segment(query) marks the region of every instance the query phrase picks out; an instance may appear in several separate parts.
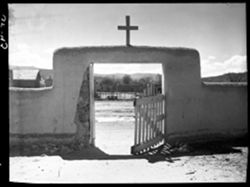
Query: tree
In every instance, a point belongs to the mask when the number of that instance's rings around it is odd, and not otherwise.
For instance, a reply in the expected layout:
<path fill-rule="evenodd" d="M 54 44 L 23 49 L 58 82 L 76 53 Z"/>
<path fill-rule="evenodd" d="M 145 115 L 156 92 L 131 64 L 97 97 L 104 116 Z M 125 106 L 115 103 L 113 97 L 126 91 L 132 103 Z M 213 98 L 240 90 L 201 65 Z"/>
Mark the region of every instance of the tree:
<path fill-rule="evenodd" d="M 144 87 L 149 83 L 152 81 L 150 77 L 143 77 L 145 78 L 140 78 L 139 83 Z"/>
<path fill-rule="evenodd" d="M 161 76 L 162 75 L 158 74 L 156 76 L 156 82 L 155 80 L 156 84 L 161 84 Z"/>
<path fill-rule="evenodd" d="M 53 80 L 51 76 L 49 76 L 46 80 L 45 78 L 45 83 L 46 87 L 49 87 L 53 85 Z"/>
<path fill-rule="evenodd" d="M 103 89 L 103 91 L 112 91 L 112 90 L 114 83 L 113 79 L 112 79 L 108 77 L 104 77 L 102 81 L 101 82 L 101 86 Z"/>
<path fill-rule="evenodd" d="M 132 78 L 128 75 L 124 75 L 122 80 L 124 84 L 130 84 L 132 82 Z"/>

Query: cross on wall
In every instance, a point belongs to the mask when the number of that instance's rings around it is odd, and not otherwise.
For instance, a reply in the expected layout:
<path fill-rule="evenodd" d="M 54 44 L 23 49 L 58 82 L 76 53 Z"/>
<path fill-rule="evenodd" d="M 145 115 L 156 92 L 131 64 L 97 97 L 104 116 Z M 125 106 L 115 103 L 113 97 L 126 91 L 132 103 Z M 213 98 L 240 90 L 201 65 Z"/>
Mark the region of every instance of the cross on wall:
<path fill-rule="evenodd" d="M 130 31 L 133 30 L 138 30 L 138 26 L 130 26 L 130 16 L 126 16 L 126 26 L 118 26 L 118 30 L 126 30 L 126 44 L 127 46 L 131 46 L 130 43 Z"/>

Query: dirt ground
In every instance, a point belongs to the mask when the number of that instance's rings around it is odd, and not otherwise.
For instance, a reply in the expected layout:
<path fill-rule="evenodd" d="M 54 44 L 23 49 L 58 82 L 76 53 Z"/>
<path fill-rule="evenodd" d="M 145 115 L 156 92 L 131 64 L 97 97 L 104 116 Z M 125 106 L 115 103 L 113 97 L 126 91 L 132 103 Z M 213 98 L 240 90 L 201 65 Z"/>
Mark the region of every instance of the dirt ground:
<path fill-rule="evenodd" d="M 97 101 L 95 105 L 96 107 L 96 147 L 90 148 L 84 151 L 74 152 L 67 155 L 62 155 L 48 156 L 46 155 L 26 157 L 10 157 L 10 181 L 17 182 L 40 183 L 165 183 L 172 182 L 176 183 L 197 182 L 246 182 L 248 150 L 246 146 L 237 146 L 226 149 L 223 146 L 213 150 L 196 152 L 193 154 L 174 155 L 170 158 L 162 156 L 153 160 L 149 157 L 134 156 L 130 155 L 130 148 L 133 144 L 134 132 L 134 114 L 132 102 L 125 101 L 121 102 L 115 101 L 110 102 L 104 101 Z"/>
<path fill-rule="evenodd" d="M 135 121 L 133 103 L 130 101 L 96 101 L 95 104 L 95 131 L 96 135 L 95 140 L 95 145 L 106 153 L 109 154 L 130 155 L 130 148 L 134 142 L 134 125 Z"/>

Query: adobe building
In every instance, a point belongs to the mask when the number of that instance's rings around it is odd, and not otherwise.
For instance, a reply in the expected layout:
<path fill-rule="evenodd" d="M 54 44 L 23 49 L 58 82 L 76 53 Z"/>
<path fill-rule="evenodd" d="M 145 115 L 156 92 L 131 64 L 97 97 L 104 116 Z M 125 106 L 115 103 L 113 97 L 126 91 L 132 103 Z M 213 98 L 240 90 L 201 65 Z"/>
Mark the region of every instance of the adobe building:
<path fill-rule="evenodd" d="M 11 75 L 11 84 L 9 84 L 13 87 L 31 88 L 35 88 L 40 87 L 40 83 L 41 77 L 39 70 L 33 69 L 13 69 L 15 70 L 10 70 L 11 72 L 10 77 Z"/>
<path fill-rule="evenodd" d="M 164 75 L 163 82 L 163 94 L 165 98 L 165 117 L 164 115 L 165 126 L 164 137 L 166 142 L 185 141 L 183 142 L 204 141 L 211 141 L 219 139 L 229 139 L 243 136 L 248 133 L 247 118 L 247 83 L 212 83 L 206 84 L 201 81 L 200 56 L 198 51 L 194 49 L 184 48 L 153 47 L 145 46 L 128 46 L 84 47 L 62 48 L 55 51 L 53 57 L 54 80 L 52 88 L 29 89 L 25 90 L 10 89 L 10 151 L 16 146 L 26 145 L 43 146 L 48 150 L 60 147 L 66 146 L 73 150 L 82 149 L 90 145 L 94 145 L 95 136 L 94 132 L 93 99 L 93 75 L 90 73 L 94 63 L 161 63 Z"/>

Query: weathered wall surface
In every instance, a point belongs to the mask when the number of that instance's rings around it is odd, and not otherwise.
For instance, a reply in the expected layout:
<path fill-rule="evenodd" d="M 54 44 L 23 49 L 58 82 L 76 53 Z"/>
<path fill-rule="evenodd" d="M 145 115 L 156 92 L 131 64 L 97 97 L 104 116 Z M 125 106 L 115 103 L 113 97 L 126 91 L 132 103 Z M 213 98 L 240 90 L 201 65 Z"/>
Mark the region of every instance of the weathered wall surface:
<path fill-rule="evenodd" d="M 10 109 L 10 133 L 15 134 L 29 134 L 36 133 L 40 134 L 47 133 L 75 133 L 75 128 L 64 126 L 60 122 L 61 114 L 61 110 L 55 101 L 56 96 L 54 92 L 53 88 L 43 88 L 41 89 L 12 89 L 9 91 L 10 95 L 9 103 Z"/>
<path fill-rule="evenodd" d="M 10 109 L 10 133 L 17 133 L 21 134 L 26 133 L 35 133 L 39 132 L 43 133 L 48 132 L 53 132 L 53 127 L 57 124 L 52 124 L 50 119 L 53 118 L 53 110 L 51 105 L 52 103 L 52 89 L 41 89 L 37 90 L 33 89 L 12 89 L 12 87 L 9 91 L 10 97 L 9 101 Z"/>
<path fill-rule="evenodd" d="M 247 113 L 247 85 L 227 84 L 222 85 L 220 84 L 207 85 L 201 82 L 200 88 L 192 96 L 176 99 L 175 102 L 169 98 L 168 109 L 167 129 L 168 139 L 180 139 L 188 141 L 205 141 L 218 140 L 228 138 L 236 138 L 244 135 L 248 132 Z"/>
<path fill-rule="evenodd" d="M 10 146 L 10 155 L 24 155 L 33 153 L 34 154 L 40 154 L 44 153 L 49 154 L 60 153 L 69 151 L 75 148 L 74 139 L 75 127 L 68 128 L 62 125 L 59 119 L 61 118 L 60 114 L 62 113 L 56 102 L 53 88 L 45 88 L 33 89 L 27 88 L 23 89 L 21 88 L 17 88 L 13 89 L 11 88 L 9 92 L 9 113 L 10 111 L 9 118 Z"/>
<path fill-rule="evenodd" d="M 212 84 L 206 85 L 201 82 L 200 69 L 200 60 L 198 55 L 186 54 L 188 55 L 179 55 L 173 60 L 167 61 L 167 63 L 163 62 L 165 77 L 165 89 L 167 101 L 166 107 L 167 115 L 166 132 L 169 141 L 172 139 L 184 139 L 188 141 L 202 141 L 213 140 L 216 138 L 229 138 L 238 135 L 242 135 L 247 133 L 247 85 L 228 84 L 224 85 L 218 84 L 210 85 Z"/>
<path fill-rule="evenodd" d="M 247 85 L 233 84 L 209 84 L 208 85 L 204 84 L 202 86 L 202 95 L 203 97 L 201 110 L 201 114 L 203 129 L 210 128 L 212 132 L 220 132 L 225 135 L 228 134 L 233 136 L 240 135 L 248 131 L 248 111 L 247 113 L 248 108 L 247 99 L 248 101 L 247 94 Z"/>

